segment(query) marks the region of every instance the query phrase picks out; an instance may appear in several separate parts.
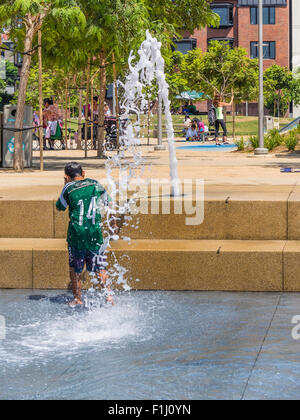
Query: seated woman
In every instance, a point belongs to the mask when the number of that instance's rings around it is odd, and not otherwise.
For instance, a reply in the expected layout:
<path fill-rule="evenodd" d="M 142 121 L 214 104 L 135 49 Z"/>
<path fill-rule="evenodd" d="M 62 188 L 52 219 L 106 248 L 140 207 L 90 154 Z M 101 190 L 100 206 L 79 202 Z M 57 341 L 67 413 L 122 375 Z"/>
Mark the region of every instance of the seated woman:
<path fill-rule="evenodd" d="M 197 126 L 195 124 L 191 124 L 193 125 L 189 128 L 188 129 L 186 135 L 186 141 L 197 141 L 198 139 L 198 133 Z"/>

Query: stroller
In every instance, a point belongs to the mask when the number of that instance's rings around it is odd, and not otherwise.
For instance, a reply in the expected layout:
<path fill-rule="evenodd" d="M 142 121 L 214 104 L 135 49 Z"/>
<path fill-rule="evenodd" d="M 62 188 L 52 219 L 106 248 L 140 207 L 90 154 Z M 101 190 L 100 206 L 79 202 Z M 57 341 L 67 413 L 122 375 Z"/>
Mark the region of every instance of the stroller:
<path fill-rule="evenodd" d="M 105 131 L 106 129 L 105 143 L 104 147 L 106 151 L 112 151 L 117 149 L 117 126 L 116 121 L 117 121 L 115 117 L 106 117 L 105 120 Z"/>
<path fill-rule="evenodd" d="M 117 121 L 116 117 L 106 117 L 105 122 L 106 135 L 105 142 L 105 150 L 110 151 L 116 150 L 118 148 L 117 141 L 117 125 L 116 123 Z M 129 121 L 130 120 L 121 118 L 120 121 L 119 132 L 119 136 L 120 146 L 122 146 L 122 137 L 125 133 L 129 123 Z"/>
<path fill-rule="evenodd" d="M 104 149 L 107 151 L 112 151 L 117 149 L 117 134 L 116 117 L 106 117 L 104 122 L 105 128 L 105 140 Z M 92 143 L 95 150 L 97 148 L 98 128 L 99 130 L 98 124 L 94 123 L 93 138 Z M 127 125 L 127 121 L 122 120 L 120 126 L 120 136 L 122 136 Z M 91 138 L 91 122 L 89 122 L 88 127 L 88 138 Z M 85 122 L 82 128 L 82 138 L 84 138 L 85 132 Z"/>

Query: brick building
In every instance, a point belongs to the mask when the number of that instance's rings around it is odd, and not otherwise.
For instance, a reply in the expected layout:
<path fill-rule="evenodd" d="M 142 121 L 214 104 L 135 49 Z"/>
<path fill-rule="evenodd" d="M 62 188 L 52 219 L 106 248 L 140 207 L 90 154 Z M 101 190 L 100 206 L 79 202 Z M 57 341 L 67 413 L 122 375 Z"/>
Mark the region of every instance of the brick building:
<path fill-rule="evenodd" d="M 199 48 L 206 52 L 211 40 L 227 41 L 234 47 L 244 47 L 248 52 L 250 58 L 258 58 L 258 0 L 232 0 L 228 1 L 214 0 L 210 7 L 220 16 L 220 26 L 216 28 L 207 27 L 200 30 L 196 30 L 192 35 L 185 32 L 183 40 L 177 43 L 178 49 L 184 53 L 193 48 Z M 290 23 L 291 15 L 289 5 L 291 0 L 264 0 L 263 16 L 264 22 L 264 69 L 274 64 L 291 68 L 291 38 Z M 248 113 L 254 115 L 257 113 L 257 104 L 249 104 Z M 199 108 L 204 111 L 207 105 L 203 104 Z M 246 107 L 240 107 L 239 111 L 244 113 Z"/>

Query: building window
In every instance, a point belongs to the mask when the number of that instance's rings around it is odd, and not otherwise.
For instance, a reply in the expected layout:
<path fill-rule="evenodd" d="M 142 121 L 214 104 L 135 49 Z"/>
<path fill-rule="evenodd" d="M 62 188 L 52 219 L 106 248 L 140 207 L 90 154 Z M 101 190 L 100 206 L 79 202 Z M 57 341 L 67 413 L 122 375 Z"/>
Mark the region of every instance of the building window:
<path fill-rule="evenodd" d="M 173 48 L 173 50 L 178 51 L 185 55 L 186 54 L 197 47 L 197 41 L 198 40 L 190 38 L 192 39 L 186 39 L 178 41 L 174 40 L 175 48 Z"/>
<path fill-rule="evenodd" d="M 21 68 L 23 63 L 23 58 L 22 54 L 18 53 L 17 52 L 14 56 L 14 62 L 15 66 Z"/>
<path fill-rule="evenodd" d="M 219 27 L 228 27 L 233 26 L 233 4 L 229 3 L 221 3 L 219 4 L 212 4 L 211 7 L 212 11 L 220 16 L 220 22 Z"/>
<path fill-rule="evenodd" d="M 275 59 L 276 57 L 276 42 L 274 41 L 270 41 L 268 42 L 264 42 L 263 51 L 264 59 Z M 250 45 L 250 54 L 251 58 L 258 58 L 258 42 L 251 42 Z"/>
<path fill-rule="evenodd" d="M 275 24 L 275 7 L 263 7 L 263 24 Z M 255 25 L 258 24 L 258 8 L 256 7 L 251 7 L 250 10 L 250 20 L 251 24 Z"/>
<path fill-rule="evenodd" d="M 232 38 L 209 38 L 208 41 L 208 49 L 210 44 L 213 41 L 215 41 L 227 43 L 229 44 L 230 48 L 234 48 L 234 39 Z"/>

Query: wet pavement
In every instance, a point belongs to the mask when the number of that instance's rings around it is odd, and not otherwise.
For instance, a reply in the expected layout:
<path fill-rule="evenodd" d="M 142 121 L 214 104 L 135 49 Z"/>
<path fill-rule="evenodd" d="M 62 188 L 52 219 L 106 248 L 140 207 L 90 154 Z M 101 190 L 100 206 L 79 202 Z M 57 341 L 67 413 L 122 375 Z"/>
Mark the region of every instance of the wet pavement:
<path fill-rule="evenodd" d="M 300 314 L 300 294 L 259 293 L 181 292 L 131 292 L 118 295 L 115 307 L 104 307 L 89 311 L 74 311 L 55 299 L 30 300 L 28 295 L 44 295 L 49 298 L 60 296 L 62 292 L 26 291 L 11 291 L 1 290 L 0 295 L 0 314 L 6 321 L 6 337 L 0 340 L 0 400 L 11 399 L 135 399 L 139 400 L 148 399 L 176 400 L 189 399 L 298 399 L 300 394 L 300 340 L 292 339 L 293 317 Z M 0 321 L 0 338 L 3 332 Z"/>

